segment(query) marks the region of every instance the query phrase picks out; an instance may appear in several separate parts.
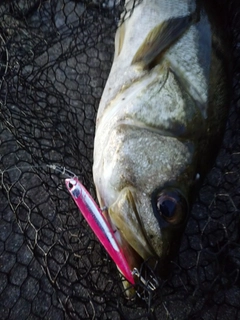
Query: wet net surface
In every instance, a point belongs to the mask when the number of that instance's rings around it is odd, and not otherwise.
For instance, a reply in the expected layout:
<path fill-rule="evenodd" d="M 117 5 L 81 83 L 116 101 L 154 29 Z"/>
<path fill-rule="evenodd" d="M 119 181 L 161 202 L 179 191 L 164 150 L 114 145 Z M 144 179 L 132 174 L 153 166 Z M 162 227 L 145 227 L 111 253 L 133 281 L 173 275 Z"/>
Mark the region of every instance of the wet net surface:
<path fill-rule="evenodd" d="M 238 1 L 219 1 L 226 12 L 230 32 L 233 39 L 233 94 L 228 122 L 223 145 L 215 164 L 200 191 L 199 197 L 194 206 L 172 274 L 146 302 L 126 300 L 116 268 L 83 219 L 65 188 L 63 176 L 45 165 L 57 164 L 74 172 L 94 196 L 94 187 L 92 179 L 92 161 L 96 111 L 110 69 L 114 47 L 114 36 L 119 16 L 124 7 L 121 0 L 115 6 L 114 1 L 21 1 L 3 1 L 0 7 L 0 163 L 1 174 L 0 197 L 0 319 L 7 319 L 221 319 L 240 319 L 240 246 L 239 240 L 240 166 L 240 135 L 239 116 L 240 100 L 240 5 Z"/>

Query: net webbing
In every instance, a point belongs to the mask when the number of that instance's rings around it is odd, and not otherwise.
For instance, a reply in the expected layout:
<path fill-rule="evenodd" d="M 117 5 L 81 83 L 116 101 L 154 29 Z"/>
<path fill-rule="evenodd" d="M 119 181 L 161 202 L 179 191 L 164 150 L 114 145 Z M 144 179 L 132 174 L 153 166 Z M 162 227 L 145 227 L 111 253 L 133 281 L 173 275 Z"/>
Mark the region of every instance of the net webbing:
<path fill-rule="evenodd" d="M 66 0 L 36 1 L 16 1 L 5 1 L 0 4 L 0 166 L 1 173 L 0 198 L 0 319 L 148 319 L 239 319 L 240 289 L 239 207 L 240 199 L 240 133 L 239 129 L 240 65 L 240 6 L 237 0 L 219 1 L 226 12 L 229 29 L 233 39 L 233 94 L 230 113 L 223 145 L 215 164 L 200 191 L 199 197 L 194 206 L 172 274 L 168 280 L 160 283 L 160 287 L 153 296 L 147 296 L 145 301 L 126 300 L 117 269 L 80 214 L 65 187 L 63 176 L 46 166 L 57 164 L 74 172 L 95 197 L 92 173 L 93 144 L 96 112 L 111 65 L 114 49 L 114 35 L 125 1 L 70 1 Z M 132 12 L 125 12 L 126 19 Z M 133 7 L 140 2 L 133 1 Z"/>

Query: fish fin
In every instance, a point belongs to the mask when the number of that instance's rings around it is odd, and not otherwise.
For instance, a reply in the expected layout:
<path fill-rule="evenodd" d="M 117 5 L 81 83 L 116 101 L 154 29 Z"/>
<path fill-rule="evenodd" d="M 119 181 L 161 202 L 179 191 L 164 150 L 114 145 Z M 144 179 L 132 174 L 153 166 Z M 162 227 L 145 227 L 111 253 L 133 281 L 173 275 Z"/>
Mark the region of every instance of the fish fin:
<path fill-rule="evenodd" d="M 155 27 L 150 31 L 142 44 L 136 53 L 132 61 L 132 64 L 142 63 L 144 67 L 147 66 L 161 53 L 169 46 L 181 36 L 190 26 L 193 20 L 193 14 L 188 16 L 180 17 L 173 18 L 163 22 Z"/>

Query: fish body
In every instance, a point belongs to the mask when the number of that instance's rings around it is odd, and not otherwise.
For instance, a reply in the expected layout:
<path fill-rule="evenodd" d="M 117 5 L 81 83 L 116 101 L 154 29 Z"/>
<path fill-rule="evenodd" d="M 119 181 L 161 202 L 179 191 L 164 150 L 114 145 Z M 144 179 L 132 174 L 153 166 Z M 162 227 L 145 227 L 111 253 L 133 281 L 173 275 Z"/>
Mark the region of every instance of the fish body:
<path fill-rule="evenodd" d="M 159 266 L 160 273 L 164 274 L 169 269 L 167 265 L 178 251 L 181 237 L 185 227 L 198 185 L 211 167 L 221 139 L 229 104 L 228 55 L 221 30 L 214 22 L 213 17 L 207 12 L 203 2 L 192 0 L 144 0 L 134 8 L 133 13 L 120 24 L 115 36 L 115 54 L 111 70 L 101 99 L 97 116 L 94 150 L 93 176 L 100 205 L 109 208 L 106 216 L 113 227 L 117 229 L 117 237 L 132 267 L 138 267 L 140 261 L 154 257 L 160 261 Z M 125 3 L 126 10 L 130 12 L 134 2 L 130 0 Z"/>

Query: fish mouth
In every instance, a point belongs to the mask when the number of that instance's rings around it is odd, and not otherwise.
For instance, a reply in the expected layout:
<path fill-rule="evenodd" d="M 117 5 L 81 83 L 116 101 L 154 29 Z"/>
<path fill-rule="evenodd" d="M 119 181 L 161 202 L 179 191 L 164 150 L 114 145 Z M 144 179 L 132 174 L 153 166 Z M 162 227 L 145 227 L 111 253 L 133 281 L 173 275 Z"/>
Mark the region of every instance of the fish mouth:
<path fill-rule="evenodd" d="M 123 236 L 119 230 L 115 227 L 117 229 L 115 232 L 115 236 L 132 273 L 134 281 L 134 286 L 125 279 L 122 283 L 125 290 L 125 294 L 127 299 L 131 299 L 137 296 L 141 297 L 141 295 L 145 295 L 145 291 L 149 292 L 153 292 L 159 287 L 160 279 L 158 270 L 159 260 L 156 256 L 152 256 L 146 259 L 143 258 L 127 241 Z M 122 274 L 120 269 L 118 268 L 120 273 Z"/>
<path fill-rule="evenodd" d="M 156 270 L 159 262 L 157 258 L 152 256 L 145 260 L 131 245 L 124 237 L 121 232 L 112 222 L 106 209 L 105 216 L 108 216 L 108 221 L 111 226 L 117 241 L 132 273 L 134 281 L 134 286 L 127 281 L 129 280 L 123 280 L 123 285 L 125 292 L 126 298 L 132 299 L 134 296 L 137 291 L 138 296 L 142 294 L 144 290 L 153 291 L 159 286 L 158 273 L 154 271 Z M 118 267 L 119 272 L 124 276 L 119 268 Z"/>
<path fill-rule="evenodd" d="M 134 200 L 131 193 L 128 188 L 124 188 L 120 193 L 118 198 L 110 207 L 99 193 L 97 188 L 97 194 L 99 201 L 100 206 L 102 209 L 103 214 L 111 227 L 117 242 L 121 248 L 131 270 L 135 268 L 139 269 L 143 261 L 151 256 L 154 256 L 154 253 L 150 247 L 145 235 L 142 231 L 141 222 L 138 213 L 134 204 Z M 141 229 L 141 232 L 138 230 Z"/>
<path fill-rule="evenodd" d="M 123 281 L 123 286 L 125 290 L 126 297 L 132 299 L 135 295 L 136 292 L 141 295 L 144 290 L 147 290 L 148 292 L 153 291 L 159 287 L 159 283 L 169 278 L 174 266 L 173 259 L 176 255 L 179 248 L 177 244 L 169 257 L 164 255 L 160 257 L 152 250 L 146 250 L 143 257 L 143 252 L 136 251 L 133 247 L 131 243 L 126 239 L 122 233 L 111 220 L 107 211 L 107 213 L 109 223 L 112 227 L 116 239 L 128 264 L 133 276 L 135 285 L 133 286 L 126 280 Z M 119 271 L 122 275 L 120 268 Z M 145 239 L 147 241 L 146 236 Z"/>
<path fill-rule="evenodd" d="M 173 260 L 166 257 L 159 257 L 153 254 L 144 259 L 131 245 L 124 237 L 120 230 L 115 226 L 111 220 L 107 211 L 106 212 L 108 218 L 109 224 L 113 227 L 115 237 L 120 247 L 125 258 L 132 273 L 134 281 L 134 285 L 124 278 L 124 276 L 119 268 L 118 269 L 120 273 L 123 277 L 122 279 L 122 283 L 124 290 L 125 298 L 131 300 L 137 297 L 144 297 L 148 294 L 153 294 L 159 287 L 162 282 L 168 279 L 173 269 L 174 265 Z"/>
<path fill-rule="evenodd" d="M 158 204 L 161 204 L 162 215 L 157 216 L 158 212 L 151 202 L 147 200 L 149 196 L 145 196 L 140 197 L 137 193 L 135 189 L 127 187 L 120 192 L 117 199 L 108 209 L 105 215 L 111 226 L 114 231 L 116 239 L 127 261 L 131 271 L 135 269 L 141 272 L 142 269 L 145 269 L 144 273 L 148 277 L 147 270 L 153 270 L 160 279 L 167 279 L 174 265 L 173 261 L 179 249 L 181 241 L 180 241 L 188 216 L 187 204 L 184 199 L 185 199 L 177 189 L 164 189 L 153 195 L 152 200 L 156 199 Z M 149 205 L 143 211 L 140 211 L 146 203 Z M 167 209 L 171 210 L 168 213 Z"/>

